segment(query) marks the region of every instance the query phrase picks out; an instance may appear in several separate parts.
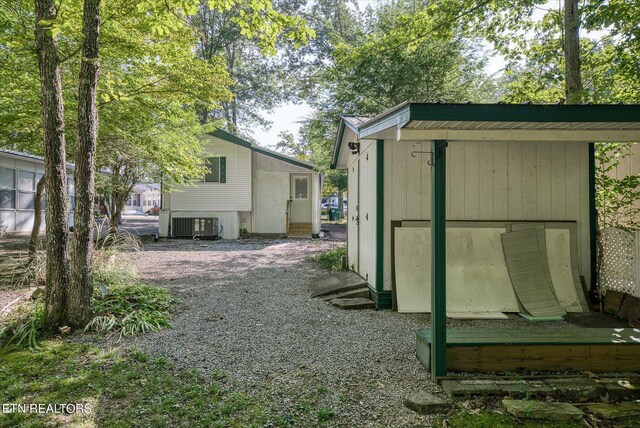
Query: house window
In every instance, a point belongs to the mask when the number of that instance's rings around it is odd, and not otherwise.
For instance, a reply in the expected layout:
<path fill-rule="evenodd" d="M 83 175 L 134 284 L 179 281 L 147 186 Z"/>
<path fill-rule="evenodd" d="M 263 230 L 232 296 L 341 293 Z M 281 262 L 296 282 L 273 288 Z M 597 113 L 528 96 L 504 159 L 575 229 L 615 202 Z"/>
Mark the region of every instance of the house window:
<path fill-rule="evenodd" d="M 70 207 L 70 211 L 74 211 L 75 209 L 75 186 L 73 177 L 68 177 L 67 182 L 67 186 L 68 190 Z"/>
<path fill-rule="evenodd" d="M 25 210 L 33 210 L 35 202 L 35 194 L 36 178 L 34 172 L 22 171 L 18 171 L 18 209 Z"/>
<path fill-rule="evenodd" d="M 7 209 L 15 209 L 15 170 L 6 168 L 0 168 L 0 209 L 4 208 Z"/>
<path fill-rule="evenodd" d="M 46 185 L 43 189 L 41 205 L 41 209 L 44 211 L 46 207 Z M 36 188 L 37 190 L 37 185 L 40 181 L 41 179 L 44 180 L 44 174 L 40 173 L 37 173 L 36 176 Z"/>
<path fill-rule="evenodd" d="M 226 183 L 226 157 L 211 157 L 206 159 L 205 165 L 210 171 L 204 176 L 204 182 L 221 183 Z"/>

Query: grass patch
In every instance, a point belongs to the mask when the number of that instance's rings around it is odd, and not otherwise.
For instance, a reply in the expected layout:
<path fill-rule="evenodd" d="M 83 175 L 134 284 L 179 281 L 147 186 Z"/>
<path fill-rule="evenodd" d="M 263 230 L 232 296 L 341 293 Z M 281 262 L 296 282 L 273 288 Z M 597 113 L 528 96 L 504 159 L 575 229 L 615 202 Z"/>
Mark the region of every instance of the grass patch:
<path fill-rule="evenodd" d="M 344 247 L 339 247 L 317 255 L 311 258 L 320 268 L 332 270 L 340 270 L 341 266 L 341 257 L 347 254 L 347 249 Z"/>
<path fill-rule="evenodd" d="M 115 350 L 105 352 L 86 344 L 70 344 L 58 341 L 44 341 L 41 353 L 22 350 L 5 351 L 0 357 L 0 402 L 7 404 L 28 403 L 44 404 L 67 403 L 78 403 L 91 408 L 90 413 L 68 415 L 54 414 L 30 414 L 16 413 L 0 414 L 0 427 L 90 426 L 105 427 L 129 427 L 133 423 L 139 427 L 190 427 L 194 426 L 221 427 L 312 426 L 324 423 L 335 416 L 332 410 L 309 405 L 294 410 L 283 410 L 282 401 L 260 392 L 253 391 L 226 378 L 223 373 L 213 372 L 209 377 L 194 371 L 180 369 L 163 359 L 154 358 L 139 352 L 122 353 Z"/>

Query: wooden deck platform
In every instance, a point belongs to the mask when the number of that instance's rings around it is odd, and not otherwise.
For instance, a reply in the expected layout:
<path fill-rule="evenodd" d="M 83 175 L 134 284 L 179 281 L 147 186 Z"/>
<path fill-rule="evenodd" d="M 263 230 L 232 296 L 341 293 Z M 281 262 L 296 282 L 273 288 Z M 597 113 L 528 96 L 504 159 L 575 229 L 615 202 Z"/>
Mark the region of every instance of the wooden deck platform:
<path fill-rule="evenodd" d="M 447 363 L 448 371 L 481 372 L 581 371 L 604 372 L 640 372 L 640 329 L 622 328 L 552 328 L 540 329 L 505 328 L 501 329 L 447 329 Z M 426 368 L 430 369 L 430 355 L 431 333 L 430 329 L 418 329 L 416 333 L 416 350 L 418 358 Z"/>

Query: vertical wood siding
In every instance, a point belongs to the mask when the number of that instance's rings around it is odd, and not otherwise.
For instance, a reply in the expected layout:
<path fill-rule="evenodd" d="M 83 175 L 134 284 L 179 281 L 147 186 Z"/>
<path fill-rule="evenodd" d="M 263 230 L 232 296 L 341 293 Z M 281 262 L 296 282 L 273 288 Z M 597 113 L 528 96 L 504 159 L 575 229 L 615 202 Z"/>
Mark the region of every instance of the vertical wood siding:
<path fill-rule="evenodd" d="M 569 142 L 453 142 L 448 145 L 447 164 L 447 219 L 474 221 L 490 220 L 537 221 L 578 221 L 578 243 L 580 250 L 580 271 L 590 283 L 589 255 L 588 186 L 588 145 Z M 393 220 L 430 220 L 430 191 L 431 171 L 427 162 L 430 158 L 430 154 L 418 154 L 411 156 L 412 151 L 431 151 L 431 142 L 405 142 L 385 141 L 385 206 L 389 213 L 385 217 L 385 238 L 384 289 L 389 290 L 391 286 L 390 225 L 386 224 Z"/>

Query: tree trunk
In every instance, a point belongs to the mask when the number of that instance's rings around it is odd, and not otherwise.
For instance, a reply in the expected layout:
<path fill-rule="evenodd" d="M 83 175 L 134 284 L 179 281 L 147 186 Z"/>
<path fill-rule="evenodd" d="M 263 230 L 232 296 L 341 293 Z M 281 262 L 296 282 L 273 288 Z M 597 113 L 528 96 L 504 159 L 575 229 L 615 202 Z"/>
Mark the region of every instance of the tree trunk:
<path fill-rule="evenodd" d="M 340 191 L 338 191 L 338 204 L 339 214 L 340 218 L 343 218 L 344 204 L 343 197 L 343 193 L 340 189 Z"/>
<path fill-rule="evenodd" d="M 94 160 L 96 148 L 98 117 L 96 102 L 97 83 L 99 72 L 98 51 L 100 23 L 100 0 L 85 0 L 83 15 L 83 51 L 79 78 L 78 101 L 78 142 L 76 150 L 75 177 L 75 193 L 76 197 L 73 250 L 71 264 L 71 284 L 68 295 L 67 308 L 70 327 L 82 328 L 91 320 L 91 301 L 93 290 L 91 262 L 93 226 L 93 208 L 95 195 L 94 186 Z"/>
<path fill-rule="evenodd" d="M 35 260 L 37 252 L 38 242 L 38 238 L 40 230 L 42 215 L 42 198 L 45 186 L 45 177 L 43 176 L 37 183 L 34 206 L 34 222 L 30 238 L 28 254 L 28 263 L 31 264 Z"/>
<path fill-rule="evenodd" d="M 579 32 L 581 23 L 580 13 L 578 9 L 578 0 L 564 0 L 564 46 L 565 68 L 565 95 L 567 104 L 578 104 L 582 102 L 582 95 L 583 89 L 581 75 L 580 42 Z"/>
<path fill-rule="evenodd" d="M 40 21 L 53 21 L 56 16 L 55 0 L 35 0 L 36 27 L 35 31 L 41 86 L 41 108 L 45 162 L 46 187 L 48 191 L 46 210 L 46 248 L 47 254 L 45 310 L 45 327 L 51 331 L 65 324 L 66 320 L 66 296 L 69 279 L 68 233 L 66 151 L 64 128 L 64 115 L 61 82 L 61 76 L 57 44 L 50 27 Z"/>

